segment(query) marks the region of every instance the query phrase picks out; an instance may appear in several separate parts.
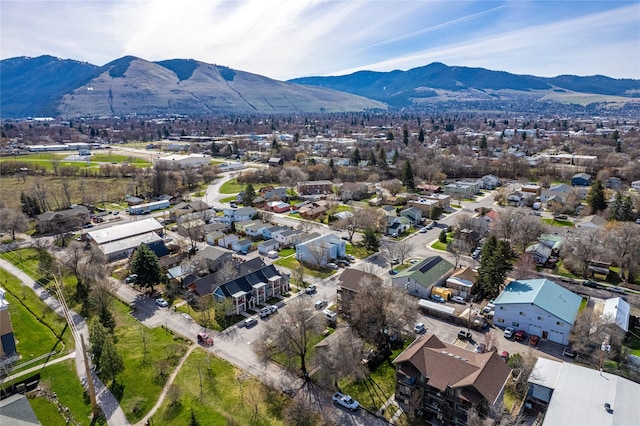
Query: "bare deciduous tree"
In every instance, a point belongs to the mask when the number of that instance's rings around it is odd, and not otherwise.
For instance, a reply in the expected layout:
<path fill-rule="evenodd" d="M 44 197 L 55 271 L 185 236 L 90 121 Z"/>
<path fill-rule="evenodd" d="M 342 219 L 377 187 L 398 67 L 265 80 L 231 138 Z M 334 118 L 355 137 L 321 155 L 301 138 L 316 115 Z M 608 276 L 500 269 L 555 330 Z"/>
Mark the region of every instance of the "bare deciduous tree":
<path fill-rule="evenodd" d="M 414 244 L 408 239 L 405 239 L 394 244 L 396 245 L 394 250 L 397 255 L 399 259 L 401 264 L 404 264 L 405 260 L 406 260 L 415 252 L 416 248 Z"/>
<path fill-rule="evenodd" d="M 25 232 L 28 228 L 28 223 L 29 219 L 25 214 L 20 211 L 14 209 L 4 208 L 0 210 L 0 230 L 3 232 L 10 232 L 12 238 L 15 242 L 16 236 L 16 232 Z"/>
<path fill-rule="evenodd" d="M 325 347 L 316 349 L 315 364 L 320 368 L 319 373 L 319 380 L 325 386 L 333 385 L 337 387 L 338 380 L 349 377 L 353 380 L 360 380 L 366 376 L 365 368 L 361 361 L 363 356 L 364 342 L 354 334 L 350 328 L 341 328 L 334 333 Z"/>
<path fill-rule="evenodd" d="M 574 238 L 569 240 L 569 243 L 567 248 L 568 256 L 570 259 L 578 263 L 579 268 L 583 278 L 586 278 L 588 274 L 588 268 L 590 260 L 596 260 L 603 250 L 602 239 L 600 232 L 591 229 L 587 229 L 578 233 Z"/>
<path fill-rule="evenodd" d="M 515 230 L 511 235 L 511 247 L 516 249 L 523 253 L 528 246 L 539 238 L 544 231 L 544 227 L 540 220 L 534 216 L 524 216 L 519 219 Z"/>
<path fill-rule="evenodd" d="M 640 268 L 640 227 L 636 224 L 628 222 L 620 222 L 614 224 L 609 230 L 605 242 L 609 257 L 618 261 L 621 269 L 620 273 L 620 277 L 629 281 L 632 273 Z"/>
<path fill-rule="evenodd" d="M 308 175 L 302 171 L 299 167 L 287 165 L 280 172 L 278 176 L 280 183 L 293 192 L 293 188 L 295 188 L 297 184 L 305 181 L 308 179 Z"/>
<path fill-rule="evenodd" d="M 535 259 L 532 255 L 528 253 L 523 253 L 518 259 L 514 267 L 513 271 L 511 275 L 517 280 L 522 279 L 530 279 L 538 275 L 536 269 L 536 263 Z"/>
<path fill-rule="evenodd" d="M 284 353 L 288 362 L 287 367 L 292 368 L 298 361 L 301 374 L 305 380 L 309 380 L 308 367 L 308 357 L 311 349 L 311 342 L 320 332 L 322 325 L 318 316 L 312 308 L 307 300 L 297 298 L 288 304 L 287 309 L 281 312 L 266 323 L 258 345 L 257 351 L 261 358 L 266 361 L 278 353 Z"/>

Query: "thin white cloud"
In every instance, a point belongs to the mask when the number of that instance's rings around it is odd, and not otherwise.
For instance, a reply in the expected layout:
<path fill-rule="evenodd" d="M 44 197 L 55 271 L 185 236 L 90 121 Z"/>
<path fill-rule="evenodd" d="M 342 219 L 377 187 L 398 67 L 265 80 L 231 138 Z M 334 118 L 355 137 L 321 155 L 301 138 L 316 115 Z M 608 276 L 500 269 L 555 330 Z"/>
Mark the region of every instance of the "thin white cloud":
<path fill-rule="evenodd" d="M 128 54 L 151 60 L 191 58 L 281 79 L 310 75 L 338 74 L 363 69 L 381 70 L 406 69 L 438 61 L 453 65 L 479 66 L 512 72 L 545 75 L 568 73 L 583 75 L 599 73 L 619 77 L 640 77 L 640 2 L 580 2 L 491 1 L 373 0 L 182 0 L 53 1 L 2 0 L 0 19 L 0 56 L 5 57 L 47 54 L 86 61 L 99 65 Z M 584 17 L 588 10 L 605 10 Z M 558 15 L 579 17 L 562 19 Z M 533 22 L 549 22 L 533 26 Z"/>

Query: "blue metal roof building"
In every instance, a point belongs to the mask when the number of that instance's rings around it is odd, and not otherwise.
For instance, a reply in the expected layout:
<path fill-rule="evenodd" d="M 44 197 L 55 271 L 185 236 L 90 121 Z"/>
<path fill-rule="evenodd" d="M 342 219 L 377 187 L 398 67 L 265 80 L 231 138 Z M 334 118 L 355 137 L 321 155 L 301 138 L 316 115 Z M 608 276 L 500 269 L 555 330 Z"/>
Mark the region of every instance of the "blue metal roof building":
<path fill-rule="evenodd" d="M 511 282 L 495 300 L 494 324 L 502 328 L 510 326 L 525 331 L 529 334 L 539 336 L 543 339 L 562 344 L 568 344 L 569 335 L 578 313 L 582 297 L 547 279 L 532 279 Z"/>

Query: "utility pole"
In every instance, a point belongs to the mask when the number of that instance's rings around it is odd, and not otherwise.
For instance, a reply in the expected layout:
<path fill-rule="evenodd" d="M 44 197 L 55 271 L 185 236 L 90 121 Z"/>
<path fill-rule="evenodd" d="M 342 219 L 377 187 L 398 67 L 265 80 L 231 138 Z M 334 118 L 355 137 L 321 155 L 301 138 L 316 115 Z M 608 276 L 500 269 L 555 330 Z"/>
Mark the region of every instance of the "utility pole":
<path fill-rule="evenodd" d="M 84 360 L 87 382 L 88 391 L 92 407 L 92 418 L 96 418 L 100 413 L 100 409 L 98 405 L 96 395 L 92 372 L 87 353 L 84 338 L 84 336 L 80 334 L 82 355 Z"/>

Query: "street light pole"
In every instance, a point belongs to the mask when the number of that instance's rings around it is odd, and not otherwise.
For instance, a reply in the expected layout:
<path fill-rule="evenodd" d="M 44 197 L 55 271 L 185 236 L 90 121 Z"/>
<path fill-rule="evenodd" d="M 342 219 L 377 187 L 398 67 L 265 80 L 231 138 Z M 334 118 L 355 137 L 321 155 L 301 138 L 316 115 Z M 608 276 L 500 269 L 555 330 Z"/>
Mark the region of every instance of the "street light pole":
<path fill-rule="evenodd" d="M 470 303 L 468 319 L 467 333 L 470 334 L 470 328 L 471 318 L 471 314 L 473 309 L 473 305 L 474 304 Z"/>

